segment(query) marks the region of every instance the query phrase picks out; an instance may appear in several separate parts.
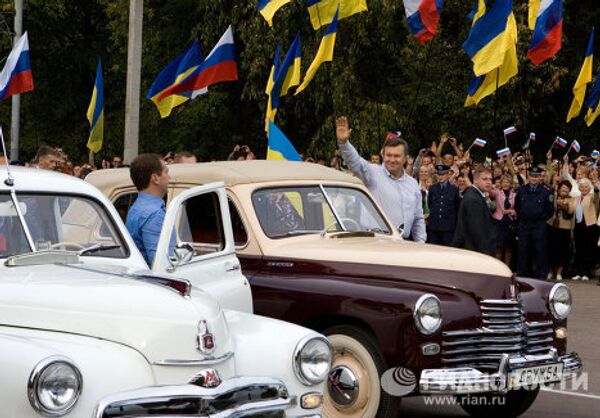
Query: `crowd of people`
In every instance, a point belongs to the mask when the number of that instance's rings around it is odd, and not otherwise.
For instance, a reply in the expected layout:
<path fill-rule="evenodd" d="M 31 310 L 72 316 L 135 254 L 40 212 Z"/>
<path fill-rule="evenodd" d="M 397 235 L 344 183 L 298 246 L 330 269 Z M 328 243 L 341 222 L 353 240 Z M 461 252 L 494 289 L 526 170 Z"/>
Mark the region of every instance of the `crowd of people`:
<path fill-rule="evenodd" d="M 303 157 L 304 161 L 320 164 L 351 172 L 362 180 L 405 238 L 418 242 L 464 248 L 494 256 L 505 263 L 519 274 L 541 278 L 561 280 L 568 277 L 574 280 L 588 280 L 594 277 L 594 268 L 600 261 L 600 201 L 599 160 L 576 155 L 571 161 L 566 154 L 558 159 L 549 151 L 544 162 L 535 162 L 529 150 L 505 155 L 495 160 L 479 161 L 471 158 L 469 150 L 447 133 L 412 155 L 407 144 L 398 131 L 390 131 L 379 153 L 364 159 L 350 143 L 351 131 L 347 117 L 339 117 L 336 125 L 337 149 L 331 159 Z M 40 147 L 34 160 L 29 163 L 13 160 L 11 164 L 54 170 L 84 178 L 97 168 L 90 164 L 74 165 L 62 150 L 45 145 Z M 193 153 L 183 151 L 167 153 L 162 159 L 165 164 L 194 163 L 198 160 Z M 248 145 L 236 145 L 227 158 L 234 161 L 255 159 L 255 155 Z M 115 155 L 102 161 L 101 169 L 124 167 L 122 156 Z"/>

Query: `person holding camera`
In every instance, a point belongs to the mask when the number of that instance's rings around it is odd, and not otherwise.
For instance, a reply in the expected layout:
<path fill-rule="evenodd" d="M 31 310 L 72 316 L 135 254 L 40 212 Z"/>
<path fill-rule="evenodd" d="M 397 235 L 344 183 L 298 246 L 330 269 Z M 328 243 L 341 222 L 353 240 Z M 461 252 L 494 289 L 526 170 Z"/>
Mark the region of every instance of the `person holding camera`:
<path fill-rule="evenodd" d="M 549 264 L 550 271 L 547 276 L 548 281 L 554 278 L 558 281 L 562 280 L 562 274 L 564 266 L 568 264 L 571 253 L 570 247 L 571 233 L 574 227 L 575 223 L 574 215 L 578 199 L 570 196 L 572 186 L 570 182 L 566 180 L 562 180 L 558 184 L 554 194 L 554 213 L 548 221 Z"/>

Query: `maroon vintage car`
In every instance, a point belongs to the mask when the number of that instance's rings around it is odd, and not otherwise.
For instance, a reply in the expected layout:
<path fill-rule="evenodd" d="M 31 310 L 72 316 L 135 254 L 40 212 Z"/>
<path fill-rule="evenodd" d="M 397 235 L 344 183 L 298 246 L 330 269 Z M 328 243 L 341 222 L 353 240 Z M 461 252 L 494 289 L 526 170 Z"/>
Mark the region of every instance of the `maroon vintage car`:
<path fill-rule="evenodd" d="M 582 368 L 578 355 L 567 351 L 566 319 L 571 308 L 571 295 L 567 286 L 514 276 L 508 268 L 494 258 L 463 250 L 405 242 L 394 228 L 364 186 L 352 176 L 313 164 L 263 161 L 170 165 L 171 185 L 169 200 L 190 186 L 223 181 L 229 197 L 238 258 L 251 285 L 255 312 L 310 327 L 327 335 L 336 351 L 325 404 L 326 417 L 395 417 L 402 397 L 423 394 L 457 395 L 463 408 L 472 415 L 512 417 L 523 413 L 535 401 L 540 384 L 561 381 Z M 220 222 L 209 200 L 195 203 L 192 214 L 196 220 L 193 243 L 177 242 L 198 249 L 193 257 L 202 257 L 210 247 L 218 254 L 222 234 Z M 136 195 L 126 169 L 99 171 L 87 178 L 109 196 L 124 216 Z M 476 393 L 479 402 L 469 402 Z"/>

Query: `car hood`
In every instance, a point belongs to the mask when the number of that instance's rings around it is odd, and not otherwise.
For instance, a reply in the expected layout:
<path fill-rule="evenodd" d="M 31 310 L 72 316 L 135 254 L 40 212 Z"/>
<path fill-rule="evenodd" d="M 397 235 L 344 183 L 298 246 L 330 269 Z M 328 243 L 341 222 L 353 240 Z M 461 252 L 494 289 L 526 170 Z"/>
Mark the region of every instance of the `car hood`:
<path fill-rule="evenodd" d="M 195 359 L 202 358 L 196 348 L 197 329 L 199 320 L 206 320 L 210 332 L 215 335 L 217 348 L 226 349 L 229 342 L 228 330 L 222 310 L 214 299 L 200 290 L 193 289 L 191 298 L 185 298 L 171 289 L 106 272 L 102 272 L 102 268 L 94 267 L 94 271 L 85 270 L 80 266 L 56 265 L 23 266 L 22 267 L 0 268 L 0 323 L 7 326 L 23 327 L 76 334 L 104 339 L 127 345 L 139 351 L 151 362 L 164 359 Z"/>
<path fill-rule="evenodd" d="M 325 236 L 315 235 L 308 235 L 271 241 L 268 248 L 264 249 L 267 261 L 271 258 L 282 261 L 289 260 L 303 260 L 294 265 L 294 272 L 300 271 L 305 267 L 314 271 L 315 263 L 321 265 L 328 273 L 349 276 L 377 277 L 382 279 L 401 280 L 460 289 L 490 298 L 504 297 L 510 288 L 512 272 L 506 265 L 492 257 L 474 252 L 454 248 L 425 244 L 419 244 L 381 235 L 370 237 L 355 237 L 330 234 Z"/>

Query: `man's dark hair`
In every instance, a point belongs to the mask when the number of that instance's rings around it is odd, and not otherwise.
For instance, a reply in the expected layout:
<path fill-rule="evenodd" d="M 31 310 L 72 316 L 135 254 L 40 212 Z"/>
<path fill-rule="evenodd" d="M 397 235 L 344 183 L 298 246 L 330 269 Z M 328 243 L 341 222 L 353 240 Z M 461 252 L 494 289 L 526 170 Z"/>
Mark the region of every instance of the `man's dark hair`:
<path fill-rule="evenodd" d="M 409 147 L 407 141 L 402 138 L 398 137 L 393 137 L 386 139 L 383 144 L 382 150 L 386 148 L 387 147 L 395 147 L 401 145 L 403 146 L 405 155 L 408 155 L 409 151 Z"/>
<path fill-rule="evenodd" d="M 486 173 L 491 175 L 492 173 L 491 169 L 487 167 L 479 167 L 473 171 L 473 179 L 475 179 L 479 178 L 482 174 Z"/>
<path fill-rule="evenodd" d="M 37 163 L 40 159 L 50 155 L 57 157 L 60 157 L 60 153 L 54 148 L 50 146 L 46 145 L 41 145 L 43 146 L 40 146 L 36 154 L 35 160 Z"/>
<path fill-rule="evenodd" d="M 141 191 L 147 188 L 150 183 L 152 174 L 162 175 L 164 164 L 161 156 L 157 154 L 152 154 L 139 154 L 132 162 L 130 168 L 130 176 L 137 190 Z"/>
<path fill-rule="evenodd" d="M 559 189 L 563 186 L 566 186 L 569 190 L 570 192 L 572 189 L 572 184 L 567 180 L 563 180 L 558 183 L 558 187 L 557 190 L 561 190 Z"/>

